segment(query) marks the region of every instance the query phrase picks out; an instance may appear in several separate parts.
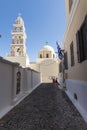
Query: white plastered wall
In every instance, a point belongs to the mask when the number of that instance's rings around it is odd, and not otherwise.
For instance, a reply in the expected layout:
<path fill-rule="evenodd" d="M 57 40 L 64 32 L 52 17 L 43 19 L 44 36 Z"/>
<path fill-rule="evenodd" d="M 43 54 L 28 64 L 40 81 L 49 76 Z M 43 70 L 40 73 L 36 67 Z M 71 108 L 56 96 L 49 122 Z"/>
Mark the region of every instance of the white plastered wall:
<path fill-rule="evenodd" d="M 70 98 L 74 104 L 81 114 L 87 123 L 87 82 L 74 80 L 69 79 L 67 80 L 66 81 L 67 91 L 66 92 L 67 94 Z M 77 98 L 78 99 L 75 99 L 74 94 L 76 94 Z"/>
<path fill-rule="evenodd" d="M 2 58 L 0 58 L 0 118 L 1 118 L 10 110 L 22 100 L 31 92 L 41 83 L 41 80 L 40 73 L 33 70 L 27 68 L 23 68 L 18 65 L 20 64 L 10 62 L 10 61 L 5 60 Z M 17 72 L 20 72 L 21 73 L 20 88 L 20 92 L 17 94 L 16 95 L 17 83 Z"/>
<path fill-rule="evenodd" d="M 0 61 L 0 115 L 3 115 L 3 112 L 8 111 L 11 101 L 11 94 L 12 80 L 12 69 L 11 65 L 7 64 L 4 63 Z"/>

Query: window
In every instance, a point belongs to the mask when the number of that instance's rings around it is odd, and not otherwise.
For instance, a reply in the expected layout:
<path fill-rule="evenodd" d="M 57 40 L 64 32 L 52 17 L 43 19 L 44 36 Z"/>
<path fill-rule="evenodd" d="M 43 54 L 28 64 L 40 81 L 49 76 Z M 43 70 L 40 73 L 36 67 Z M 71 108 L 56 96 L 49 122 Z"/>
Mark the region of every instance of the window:
<path fill-rule="evenodd" d="M 17 27 L 14 27 L 14 31 L 16 31 Z"/>
<path fill-rule="evenodd" d="M 65 52 L 64 55 L 64 66 L 67 71 L 68 68 L 68 63 L 67 52 Z"/>
<path fill-rule="evenodd" d="M 19 44 L 19 40 L 17 40 L 17 44 Z"/>
<path fill-rule="evenodd" d="M 60 62 L 59 65 L 59 73 L 63 72 L 62 71 L 62 62 Z"/>
<path fill-rule="evenodd" d="M 81 35 L 80 37 L 81 33 L 79 30 L 76 35 L 77 45 L 77 51 L 78 63 L 82 62 L 84 59 L 84 53 L 82 41 L 82 37 Z"/>
<path fill-rule="evenodd" d="M 16 40 L 12 39 L 12 44 L 15 44 L 15 41 Z"/>
<path fill-rule="evenodd" d="M 23 27 L 22 28 L 21 26 L 20 31 L 23 31 Z"/>
<path fill-rule="evenodd" d="M 72 7 L 73 1 L 74 0 L 69 0 L 69 12 L 70 12 Z"/>
<path fill-rule="evenodd" d="M 46 54 L 46 58 L 49 58 L 49 54 Z"/>
<path fill-rule="evenodd" d="M 17 51 L 17 56 L 20 56 L 21 52 L 20 53 L 20 48 L 18 48 Z"/>
<path fill-rule="evenodd" d="M 24 43 L 23 42 L 23 39 L 20 39 L 20 44 Z"/>
<path fill-rule="evenodd" d="M 55 58 L 55 54 L 53 54 L 53 58 Z"/>
<path fill-rule="evenodd" d="M 20 90 L 20 86 L 21 78 L 21 73 L 19 72 L 17 72 L 16 77 L 16 94 L 19 94 Z"/>
<path fill-rule="evenodd" d="M 78 33 L 77 31 L 76 35 L 77 49 L 77 53 L 78 61 L 79 63 L 87 59 L 87 16 L 86 16 L 84 21 L 80 29 L 79 31 L 78 29 Z"/>
<path fill-rule="evenodd" d="M 40 54 L 40 58 L 42 58 L 42 54 Z"/>
<path fill-rule="evenodd" d="M 71 66 L 74 66 L 74 53 L 73 42 L 70 44 L 70 48 L 71 58 Z"/>

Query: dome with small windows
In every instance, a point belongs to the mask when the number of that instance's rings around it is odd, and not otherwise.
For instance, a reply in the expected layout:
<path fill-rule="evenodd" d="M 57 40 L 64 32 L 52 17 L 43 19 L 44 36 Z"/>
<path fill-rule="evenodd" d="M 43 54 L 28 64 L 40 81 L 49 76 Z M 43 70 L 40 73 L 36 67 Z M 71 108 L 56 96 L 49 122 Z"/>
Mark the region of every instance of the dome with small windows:
<path fill-rule="evenodd" d="M 52 47 L 48 45 L 43 45 L 45 46 L 41 48 L 40 51 L 40 52 L 43 51 L 48 51 L 55 52 L 53 48 Z"/>
<path fill-rule="evenodd" d="M 40 59 L 44 59 L 53 58 L 51 59 L 56 58 L 56 55 L 54 50 L 51 46 L 47 45 L 44 45 L 40 50 L 38 54 L 38 58 Z"/>

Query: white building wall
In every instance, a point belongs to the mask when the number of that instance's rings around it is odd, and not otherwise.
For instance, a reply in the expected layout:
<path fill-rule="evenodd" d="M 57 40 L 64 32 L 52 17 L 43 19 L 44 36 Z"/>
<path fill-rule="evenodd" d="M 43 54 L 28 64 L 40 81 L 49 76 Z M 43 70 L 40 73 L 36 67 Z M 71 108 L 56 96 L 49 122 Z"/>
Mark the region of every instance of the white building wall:
<path fill-rule="evenodd" d="M 32 72 L 32 88 L 36 87 L 39 82 L 41 81 L 40 74 L 39 72 L 33 71 Z"/>
<path fill-rule="evenodd" d="M 7 110 L 8 110 L 11 102 L 11 94 L 12 80 L 12 69 L 11 65 L 7 64 L 6 65 L 3 61 L 2 63 L 0 59 L 0 115 L 4 114 L 1 112 Z"/>
<path fill-rule="evenodd" d="M 67 80 L 66 81 L 67 91 L 66 92 L 67 94 L 70 98 L 76 107 L 78 109 L 85 120 L 87 123 L 87 97 L 86 99 L 87 95 L 87 82 L 74 80 L 69 79 Z M 74 94 L 78 95 L 77 96 L 77 99 L 75 99 Z"/>
<path fill-rule="evenodd" d="M 24 84 L 25 84 L 23 88 L 24 93 L 28 93 L 31 92 L 32 86 L 31 71 L 32 73 L 31 69 L 29 69 L 25 68 L 24 71 L 24 76 L 23 74 L 24 78 Z"/>
<path fill-rule="evenodd" d="M 27 85 L 27 89 L 30 93 L 32 90 L 32 76 L 31 78 L 32 70 L 31 69 L 27 69 L 27 83 L 26 87 Z"/>
<path fill-rule="evenodd" d="M 69 15 L 67 14 L 69 13 L 65 14 L 68 15 L 67 28 L 66 29 L 63 40 L 63 47 L 64 47 L 63 49 L 67 52 L 68 56 L 68 70 L 66 70 L 67 75 L 66 82 L 66 86 L 67 90 L 66 92 L 70 98 L 71 100 L 75 105 L 87 123 L 87 99 L 86 101 L 87 97 L 87 60 L 84 61 L 80 63 L 78 63 L 77 48 L 76 33 L 77 35 L 78 29 L 79 31 L 84 21 L 87 14 L 87 0 L 74 0 L 73 3 L 71 11 Z M 74 50 L 74 59 L 75 65 L 73 66 L 71 66 L 71 60 L 70 45 L 72 42 L 73 40 Z M 77 100 L 75 99 L 74 94 L 78 95 L 77 96 Z M 68 1 L 66 0 L 66 5 L 67 3 L 66 9 L 67 9 L 68 4 L 67 4 Z M 61 78 L 61 73 L 60 76 Z"/>
<path fill-rule="evenodd" d="M 11 56 L 7 55 L 6 58 L 8 60 L 12 62 L 17 62 L 18 63 L 23 67 L 28 67 L 29 65 L 29 59 L 27 55 L 23 56 Z"/>
<path fill-rule="evenodd" d="M 32 70 L 28 68 L 24 68 L 20 67 L 17 63 L 13 63 L 9 61 L 5 60 L 1 58 L 0 59 L 0 118 L 1 118 L 10 110 L 22 100 L 31 92 L 41 83 L 40 73 Z M 20 92 L 18 94 L 16 93 L 17 85 L 17 72 L 20 72 L 21 73 L 20 88 Z"/>
<path fill-rule="evenodd" d="M 39 70 L 42 74 L 42 82 L 45 83 L 52 83 L 52 77 L 57 78 L 58 78 L 58 70 L 59 72 L 58 67 L 58 62 L 57 58 L 55 59 L 46 59 L 39 64 Z"/>
<path fill-rule="evenodd" d="M 23 91 L 25 90 L 22 88 L 26 86 L 24 80 L 25 82 L 24 77 L 24 73 L 23 68 L 22 68 L 18 66 L 14 66 L 13 69 L 13 77 L 12 90 L 11 94 L 12 96 L 12 100 L 11 101 L 12 105 L 13 105 L 19 101 L 17 100 L 19 100 L 24 96 Z M 20 88 L 20 93 L 18 94 L 16 94 L 17 80 L 17 72 L 20 72 L 21 74 Z"/>

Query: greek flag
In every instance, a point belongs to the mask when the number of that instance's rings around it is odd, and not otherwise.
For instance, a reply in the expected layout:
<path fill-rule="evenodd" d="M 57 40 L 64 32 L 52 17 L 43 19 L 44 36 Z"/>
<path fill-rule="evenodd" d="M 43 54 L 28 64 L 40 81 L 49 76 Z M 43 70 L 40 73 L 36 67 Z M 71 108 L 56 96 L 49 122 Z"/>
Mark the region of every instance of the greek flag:
<path fill-rule="evenodd" d="M 61 49 L 58 43 L 59 42 L 56 42 L 57 46 L 58 54 L 59 59 L 62 60 L 63 56 L 62 50 Z"/>

